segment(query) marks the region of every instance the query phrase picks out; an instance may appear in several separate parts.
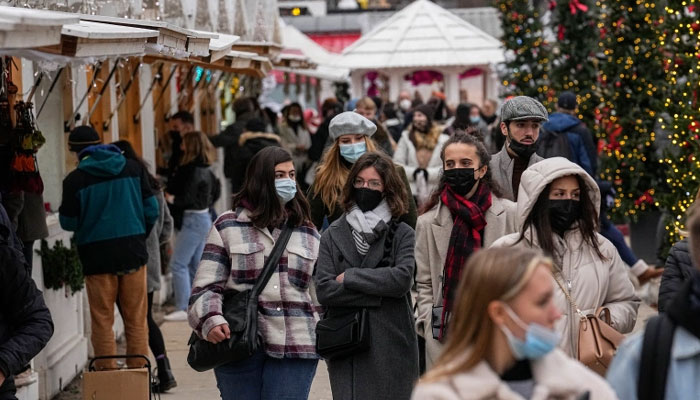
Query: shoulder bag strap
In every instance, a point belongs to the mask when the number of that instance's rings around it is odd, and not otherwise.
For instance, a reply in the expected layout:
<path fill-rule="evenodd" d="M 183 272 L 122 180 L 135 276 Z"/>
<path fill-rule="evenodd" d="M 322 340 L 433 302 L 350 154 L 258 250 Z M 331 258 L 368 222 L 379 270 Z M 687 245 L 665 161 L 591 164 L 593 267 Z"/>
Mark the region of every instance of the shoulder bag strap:
<path fill-rule="evenodd" d="M 285 225 L 272 250 L 264 266 L 260 276 L 251 291 L 251 298 L 257 298 L 269 281 L 274 272 L 290 238 L 293 228 L 286 224 Z"/>
<path fill-rule="evenodd" d="M 568 301 L 575 311 L 581 318 L 585 318 L 586 317 L 572 298 L 569 292 L 565 289 L 563 285 L 560 281 L 556 276 L 557 275 L 553 275 L 554 279 L 564 294 Z"/>
<path fill-rule="evenodd" d="M 644 334 L 639 369 L 639 373 L 637 385 L 637 391 L 639 400 L 661 400 L 665 399 L 666 384 L 671 355 L 673 337 L 675 326 L 672 320 L 664 314 L 660 314 L 648 321 Z"/>

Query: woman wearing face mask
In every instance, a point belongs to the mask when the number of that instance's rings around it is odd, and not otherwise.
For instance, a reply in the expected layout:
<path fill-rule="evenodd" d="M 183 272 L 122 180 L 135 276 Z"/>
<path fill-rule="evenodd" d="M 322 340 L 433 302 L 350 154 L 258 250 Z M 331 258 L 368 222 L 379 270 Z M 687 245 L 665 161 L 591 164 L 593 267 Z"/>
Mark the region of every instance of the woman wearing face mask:
<path fill-rule="evenodd" d="M 634 326 L 640 301 L 635 295 L 633 286 L 627 275 L 627 269 L 614 246 L 597 232 L 598 208 L 600 194 L 597 183 L 580 167 L 564 158 L 554 157 L 535 164 L 527 169 L 522 176 L 517 204 L 518 225 L 522 231 L 500 238 L 493 246 L 500 247 L 517 245 L 538 248 L 554 260 L 553 276 L 566 290 L 584 314 L 594 313 L 600 306 L 609 309 L 613 328 L 622 333 L 629 333 Z M 556 329 L 562 336 L 561 349 L 574 358 L 577 354 L 579 319 L 575 310 L 566 297 L 562 288 L 556 286 L 554 302 L 563 312 L 564 316 L 556 325 Z"/>
<path fill-rule="evenodd" d="M 295 168 L 303 178 L 306 169 L 309 163 L 308 152 L 311 146 L 311 136 L 307 128 L 306 123 L 303 118 L 303 111 L 300 103 L 291 103 L 282 111 L 282 120 L 279 125 L 278 130 L 284 146 L 292 155 Z"/>
<path fill-rule="evenodd" d="M 414 269 L 414 230 L 398 219 L 406 213 L 408 195 L 405 185 L 389 157 L 377 152 L 371 152 L 364 155 L 353 165 L 343 190 L 343 207 L 346 213 L 324 232 L 314 279 L 319 302 L 326 307 L 327 316 L 348 307 L 367 308 L 370 340 L 369 348 L 340 359 L 327 360 L 333 398 L 337 400 L 351 399 L 374 400 L 400 400 L 409 398 L 414 382 L 418 377 L 418 352 L 410 294 Z"/>
<path fill-rule="evenodd" d="M 442 128 L 438 125 L 433 123 L 432 116 L 434 112 L 432 107 L 428 105 L 418 106 L 414 111 L 412 124 L 402 134 L 393 157 L 394 161 L 405 168 L 411 187 L 411 191 L 416 197 L 419 206 L 425 203 L 438 182 L 441 165 L 440 154 L 442 147 L 448 136 L 441 134 Z"/>
<path fill-rule="evenodd" d="M 286 150 L 278 147 L 267 147 L 258 152 L 250 162 L 243 188 L 233 196 L 233 210 L 220 215 L 210 232 L 190 297 L 189 323 L 198 335 L 213 343 L 218 343 L 230 337 L 230 329 L 222 314 L 222 292 L 229 290 L 243 291 L 252 288 L 285 224 L 293 229 L 285 250 L 280 258 L 279 265 L 258 298 L 258 330 L 262 337 L 263 349 L 248 359 L 223 365 L 214 369 L 222 399 L 307 399 L 316 368 L 318 356 L 315 351 L 315 327 L 318 317 L 309 292 L 309 286 L 318 251 L 320 237 L 310 220 L 308 203 L 298 188 L 292 157 Z"/>
<path fill-rule="evenodd" d="M 330 224 L 342 215 L 341 199 L 343 187 L 345 186 L 349 172 L 355 162 L 366 152 L 376 151 L 376 147 L 371 138 L 377 128 L 371 121 L 355 112 L 343 112 L 334 117 L 331 121 L 329 127 L 329 134 L 333 142 L 324 155 L 316 174 L 314 183 L 309 191 L 312 220 L 319 230 L 324 226 L 324 222 Z M 414 228 L 417 215 L 415 203 L 410 197 L 407 214 L 400 219 Z M 406 174 L 401 166 L 396 166 L 397 171 L 408 187 Z"/>
<path fill-rule="evenodd" d="M 473 136 L 458 131 L 443 146 L 440 156 L 444 169 L 439 183 L 418 219 L 416 230 L 416 245 L 417 333 L 426 340 L 426 368 L 434 364 L 442 350 L 453 308 L 452 304 L 457 288 L 463 265 L 470 255 L 484 247 L 488 247 L 502 236 L 515 232 L 515 203 L 499 198 L 499 190 L 492 181 L 488 166 L 490 157 L 483 144 Z"/>
<path fill-rule="evenodd" d="M 487 125 L 481 118 L 479 109 L 477 105 L 466 103 L 458 105 L 455 113 L 455 117 L 453 123 L 445 129 L 444 133 L 451 137 L 456 131 L 460 130 L 472 135 L 476 136 L 479 140 L 484 141 L 487 137 Z"/>
<path fill-rule="evenodd" d="M 486 249 L 470 258 L 464 269 L 464 275 L 460 281 L 451 334 L 448 338 L 444 352 L 434 367 L 421 379 L 413 394 L 414 400 L 441 400 L 478 399 L 511 400 L 537 399 L 541 400 L 618 399 L 603 379 L 556 348 L 559 335 L 553 328 L 561 314 L 553 300 L 556 289 L 551 279 L 552 262 L 532 249 Z"/>

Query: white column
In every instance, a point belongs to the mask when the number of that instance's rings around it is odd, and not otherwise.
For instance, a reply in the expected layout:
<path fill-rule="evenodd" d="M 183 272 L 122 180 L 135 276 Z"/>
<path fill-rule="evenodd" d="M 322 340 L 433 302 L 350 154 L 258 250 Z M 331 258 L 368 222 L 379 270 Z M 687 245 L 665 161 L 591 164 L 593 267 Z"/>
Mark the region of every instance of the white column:
<path fill-rule="evenodd" d="M 456 106 L 459 102 L 460 98 L 459 97 L 459 72 L 453 70 L 443 71 L 445 87 L 445 94 L 447 99 L 446 101 L 448 105 L 452 106 Z"/>
<path fill-rule="evenodd" d="M 365 94 L 363 85 L 363 81 L 364 71 L 355 70 L 351 72 L 351 98 L 360 98 Z"/>
<path fill-rule="evenodd" d="M 396 102 L 398 98 L 399 94 L 401 90 L 402 77 L 403 73 L 401 70 L 393 70 L 389 78 L 389 86 L 390 84 L 389 93 L 389 102 Z"/>
<path fill-rule="evenodd" d="M 153 105 L 153 96 L 150 94 L 146 96 L 146 92 L 150 86 L 152 79 L 152 69 L 150 64 L 142 63 L 139 73 L 139 104 L 144 103 L 139 122 L 141 126 L 142 140 L 141 138 L 142 149 L 142 156 L 151 168 L 151 172 L 155 174 L 156 156 L 155 158 L 156 136 L 154 120 L 155 120 Z M 131 125 L 134 121 L 127 121 Z"/>

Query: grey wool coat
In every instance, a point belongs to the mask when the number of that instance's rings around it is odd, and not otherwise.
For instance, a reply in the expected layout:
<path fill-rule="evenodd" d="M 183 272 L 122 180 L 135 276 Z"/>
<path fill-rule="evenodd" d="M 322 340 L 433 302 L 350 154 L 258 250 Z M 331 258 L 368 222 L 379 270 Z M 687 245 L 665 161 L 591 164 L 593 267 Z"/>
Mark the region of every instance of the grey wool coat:
<path fill-rule="evenodd" d="M 516 201 L 512 186 L 513 173 L 514 169 L 514 161 L 509 155 L 507 151 L 508 144 L 506 142 L 500 152 L 492 156 L 489 166 L 493 180 L 501 190 L 502 194 L 502 198 L 507 200 Z M 543 160 L 543 158 L 535 153 L 530 156 L 528 167 Z"/>
<path fill-rule="evenodd" d="M 159 216 L 146 241 L 148 255 L 147 270 L 147 292 L 150 293 L 160 289 L 161 260 L 160 245 L 170 240 L 173 232 L 173 220 L 168 208 L 165 204 L 163 191 L 159 190 L 156 194 L 159 210 Z"/>
<path fill-rule="evenodd" d="M 334 400 L 408 400 L 419 376 L 417 340 L 414 329 L 414 320 L 410 295 L 415 265 L 414 256 L 415 237 L 413 229 L 404 223 L 399 223 L 396 228 L 391 246 L 392 267 L 377 267 L 383 258 L 387 232 L 372 245 L 364 258 L 357 252 L 349 225 L 344 216 L 333 222 L 321 237 L 320 250 L 314 278 L 318 300 L 325 308 L 342 307 L 368 307 L 371 344 L 369 350 L 343 359 L 327 361 L 332 391 Z M 335 277 L 345 272 L 343 283 L 336 282 Z"/>

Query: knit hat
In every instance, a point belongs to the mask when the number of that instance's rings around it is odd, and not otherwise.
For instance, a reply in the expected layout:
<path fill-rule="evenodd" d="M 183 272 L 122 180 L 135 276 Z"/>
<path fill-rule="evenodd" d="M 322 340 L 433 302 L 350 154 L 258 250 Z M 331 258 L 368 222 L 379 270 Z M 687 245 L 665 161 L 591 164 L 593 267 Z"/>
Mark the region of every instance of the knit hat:
<path fill-rule="evenodd" d="M 69 136 L 68 141 L 70 151 L 78 153 L 85 148 L 96 144 L 100 144 L 101 140 L 98 133 L 91 127 L 86 125 L 84 126 L 79 126 L 74 129 L 71 132 Z"/>
<path fill-rule="evenodd" d="M 329 127 L 329 133 L 332 140 L 336 140 L 340 136 L 349 134 L 354 135 L 360 134 L 371 137 L 376 132 L 377 128 L 375 124 L 368 119 L 357 113 L 350 111 L 346 111 L 335 116 L 331 121 Z"/>
<path fill-rule="evenodd" d="M 558 99 L 557 105 L 562 109 L 567 110 L 575 110 L 577 106 L 577 97 L 572 91 L 566 91 L 561 93 Z"/>
<path fill-rule="evenodd" d="M 424 104 L 414 108 L 414 113 L 419 112 L 425 115 L 428 119 L 428 122 L 429 126 L 432 122 L 434 117 L 435 110 L 431 105 L 427 104 Z"/>
<path fill-rule="evenodd" d="M 505 102 L 502 107 L 501 117 L 501 121 L 505 122 L 510 121 L 527 120 L 548 121 L 548 114 L 546 108 L 536 99 L 526 96 L 517 96 Z"/>

